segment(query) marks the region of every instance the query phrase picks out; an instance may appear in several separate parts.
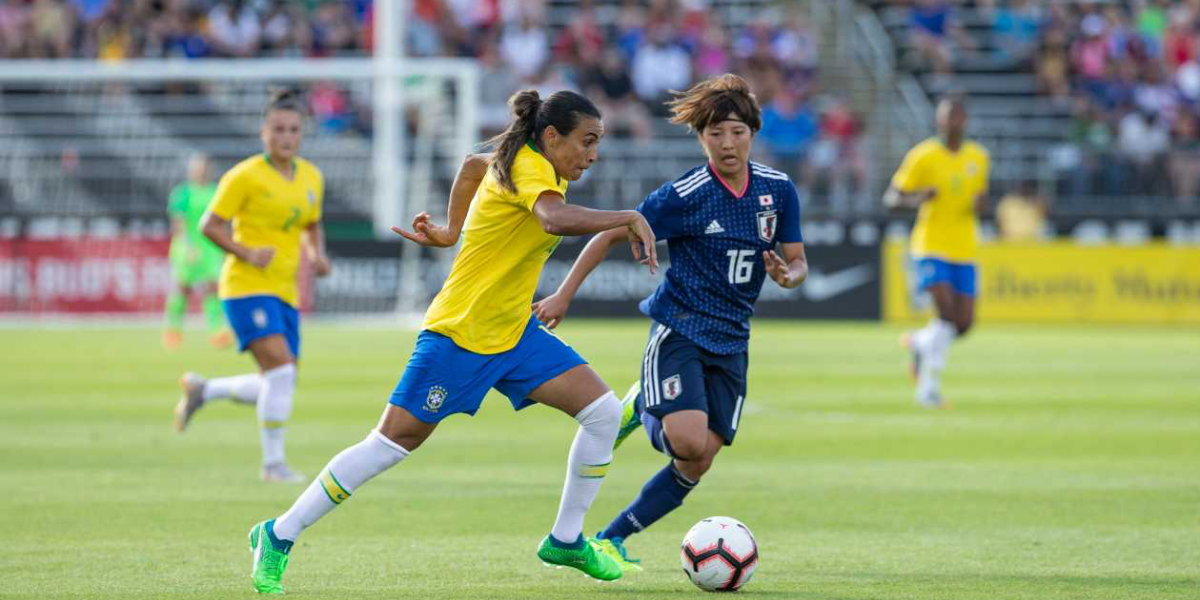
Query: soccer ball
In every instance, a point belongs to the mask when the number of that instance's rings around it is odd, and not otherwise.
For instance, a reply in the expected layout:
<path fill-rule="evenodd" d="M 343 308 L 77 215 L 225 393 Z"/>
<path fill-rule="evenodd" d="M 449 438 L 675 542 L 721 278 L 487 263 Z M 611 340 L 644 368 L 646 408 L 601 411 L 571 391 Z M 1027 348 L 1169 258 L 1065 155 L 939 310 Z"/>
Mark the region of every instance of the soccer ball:
<path fill-rule="evenodd" d="M 750 530 L 741 522 L 730 517 L 717 516 L 703 519 L 692 527 L 684 537 L 681 547 L 681 560 L 684 572 L 695 585 L 706 591 L 737 591 L 749 581 L 758 564 L 759 557 L 757 544 Z"/>

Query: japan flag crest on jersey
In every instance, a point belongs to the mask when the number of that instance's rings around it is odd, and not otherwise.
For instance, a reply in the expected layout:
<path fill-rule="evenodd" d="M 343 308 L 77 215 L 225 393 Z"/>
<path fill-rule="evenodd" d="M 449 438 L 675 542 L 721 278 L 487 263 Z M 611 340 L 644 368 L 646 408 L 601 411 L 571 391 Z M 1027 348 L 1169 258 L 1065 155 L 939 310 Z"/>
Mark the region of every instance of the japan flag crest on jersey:
<path fill-rule="evenodd" d="M 668 400 L 673 400 L 677 398 L 682 391 L 681 376 L 677 374 L 662 381 L 662 387 L 663 397 Z"/>
<path fill-rule="evenodd" d="M 758 227 L 758 234 L 761 239 L 766 242 L 772 242 L 775 236 L 777 219 L 777 212 L 773 210 L 768 211 L 762 211 L 757 213 Z"/>

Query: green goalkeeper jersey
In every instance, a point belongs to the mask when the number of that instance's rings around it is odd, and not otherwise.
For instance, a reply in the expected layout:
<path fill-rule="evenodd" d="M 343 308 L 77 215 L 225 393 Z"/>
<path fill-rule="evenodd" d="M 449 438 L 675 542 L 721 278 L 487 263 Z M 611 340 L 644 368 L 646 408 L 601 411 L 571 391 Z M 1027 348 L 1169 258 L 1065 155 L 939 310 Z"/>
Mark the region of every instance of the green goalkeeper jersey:
<path fill-rule="evenodd" d="M 198 185 L 188 182 L 177 185 L 171 192 L 168 205 L 168 212 L 172 219 L 178 219 L 183 228 L 176 233 L 172 240 L 170 251 L 171 262 L 178 275 L 185 275 L 184 279 L 214 279 L 218 276 L 224 256 L 223 251 L 205 237 L 201 231 L 201 221 L 215 193 L 216 186 L 212 184 Z"/>

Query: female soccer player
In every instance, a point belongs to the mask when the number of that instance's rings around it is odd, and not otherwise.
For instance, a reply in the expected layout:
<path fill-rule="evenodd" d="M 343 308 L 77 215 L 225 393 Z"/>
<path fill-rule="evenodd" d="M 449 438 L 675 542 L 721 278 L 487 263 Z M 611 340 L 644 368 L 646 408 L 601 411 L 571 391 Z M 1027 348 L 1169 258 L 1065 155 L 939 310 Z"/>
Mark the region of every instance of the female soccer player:
<path fill-rule="evenodd" d="M 964 137 L 967 115 L 963 99 L 952 95 L 939 102 L 936 114 L 938 137 L 923 141 L 907 153 L 884 198 L 886 206 L 919 210 L 911 236 L 910 253 L 915 260 L 918 288 L 931 294 L 938 314 L 924 327 L 904 339 L 912 355 L 912 371 L 916 378 L 915 400 L 922 406 L 932 408 L 944 407 L 940 389 L 940 377 L 950 345 L 967 333 L 973 323 L 977 281 L 975 258 L 978 244 L 977 213 L 984 209 L 988 185 L 989 157 L 983 146 Z"/>
<path fill-rule="evenodd" d="M 299 92 L 286 90 L 274 93 L 266 106 L 260 134 L 265 152 L 242 161 L 222 177 L 203 224 L 203 235 L 228 253 L 221 274 L 219 292 L 227 318 L 238 339 L 240 351 L 250 351 L 260 369 L 260 373 L 208 380 L 189 372 L 180 380 L 185 391 L 175 410 L 177 428 L 182 431 L 198 409 L 208 401 L 226 397 L 257 405 L 263 460 L 261 474 L 263 481 L 302 482 L 304 477 L 290 469 L 285 462 L 284 427 L 292 411 L 297 361 L 300 349 L 297 277 L 301 248 L 305 247 L 316 275 L 325 277 L 331 269 L 326 253 L 321 218 L 324 182 L 318 167 L 297 156 L 303 133 L 304 104 Z"/>
<path fill-rule="evenodd" d="M 568 182 L 578 180 L 595 160 L 604 129 L 599 112 L 589 99 L 563 90 L 542 101 L 534 90 L 514 94 L 509 103 L 515 118 L 504 133 L 491 140 L 495 154 L 467 157 L 452 187 L 446 227 L 435 225 L 424 212 L 414 219 L 413 231 L 395 230 L 413 242 L 436 247 L 454 246 L 462 232 L 463 243 L 446 281 L 428 310 L 413 353 L 377 427 L 361 442 L 339 453 L 283 516 L 254 525 L 249 536 L 254 559 L 253 584 L 260 593 L 279 593 L 290 549 L 300 533 L 345 500 L 364 483 L 409 456 L 432 434 L 439 421 L 455 413 L 475 414 L 490 387 L 507 396 L 516 410 L 537 402 L 564 411 L 580 424 L 568 457 L 567 474 L 556 521 L 536 552 L 543 562 L 576 568 L 597 579 L 620 578 L 621 568 L 605 554 L 596 552 L 581 534 L 584 516 L 606 474 L 621 415 L 620 401 L 582 358 L 531 315 L 531 303 L 543 265 L 562 237 L 611 230 L 646 249 L 645 263 L 655 269 L 654 233 L 642 215 L 634 211 L 598 211 L 565 203 Z"/>
<path fill-rule="evenodd" d="M 645 484 L 639 496 L 597 536 L 597 544 L 625 570 L 638 569 L 626 556 L 623 541 L 678 508 L 708 470 L 721 447 L 732 444 L 745 401 L 749 321 L 766 276 L 787 289 L 801 285 L 808 271 L 801 233 L 799 199 L 794 186 L 785 174 L 748 160 L 755 135 L 761 125 L 761 110 L 744 79 L 729 73 L 701 82 L 671 102 L 672 124 L 686 124 L 696 135 L 709 161 L 648 195 L 636 209 L 648 220 L 658 238 L 667 240 L 671 262 L 661 286 L 639 306 L 652 322 L 640 380 L 626 396 L 617 444 L 643 423 L 653 446 L 672 460 Z M 535 314 L 552 328 L 560 323 L 581 283 L 619 240 L 619 235 L 607 231 L 591 240 L 556 293 L 534 305 Z M 782 258 L 774 251 L 777 244 L 782 245 Z"/>
<path fill-rule="evenodd" d="M 202 154 L 196 154 L 188 161 L 188 181 L 180 184 L 171 191 L 168 208 L 171 220 L 172 237 L 169 255 L 172 269 L 173 282 L 177 285 L 169 294 L 165 306 L 165 325 L 162 342 L 166 349 L 176 349 L 182 341 L 182 326 L 192 294 L 201 295 L 209 333 L 209 343 L 218 348 L 227 347 L 233 339 L 225 324 L 225 320 L 217 293 L 217 285 L 224 253 L 201 234 L 201 220 L 215 192 L 211 179 L 209 158 Z"/>

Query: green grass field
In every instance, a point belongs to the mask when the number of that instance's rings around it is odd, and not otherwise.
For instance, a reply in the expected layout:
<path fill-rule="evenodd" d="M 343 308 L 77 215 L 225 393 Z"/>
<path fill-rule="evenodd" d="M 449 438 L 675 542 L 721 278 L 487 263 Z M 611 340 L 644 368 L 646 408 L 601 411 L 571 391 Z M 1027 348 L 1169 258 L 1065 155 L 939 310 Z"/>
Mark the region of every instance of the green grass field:
<path fill-rule="evenodd" d="M 476 418 L 451 417 L 411 459 L 371 482 L 299 540 L 285 582 L 290 595 L 307 598 L 522 599 L 701 597 L 679 570 L 678 546 L 685 529 L 702 517 L 724 513 L 747 522 L 760 540 L 762 564 L 744 594 L 763 599 L 1194 599 L 1200 596 L 1200 333 L 1183 327 L 983 326 L 954 350 L 944 384 L 953 410 L 924 412 L 913 405 L 897 328 L 873 324 L 787 324 L 759 321 L 752 350 L 749 399 L 738 439 L 680 510 L 629 542 L 648 570 L 613 583 L 598 584 L 573 571 L 545 569 L 532 553 L 554 518 L 574 421 L 543 406 L 516 413 L 494 395 Z M 183 436 L 169 426 L 179 372 L 191 368 L 212 375 L 248 371 L 249 358 L 208 350 L 195 332 L 178 353 L 163 353 L 152 328 L 8 328 L 0 331 L 0 598 L 251 598 L 246 529 L 285 510 L 302 487 L 267 485 L 257 480 L 258 444 L 252 409 L 224 403 L 207 407 Z M 289 431 L 289 458 L 296 468 L 314 476 L 332 455 L 362 438 L 373 425 L 412 348 L 413 333 L 328 323 L 307 325 L 295 416 Z M 559 329 L 619 392 L 636 377 L 647 328 L 642 322 L 576 322 Z M 587 522 L 589 533 L 601 528 L 663 463 L 639 434 L 622 448 Z"/>

